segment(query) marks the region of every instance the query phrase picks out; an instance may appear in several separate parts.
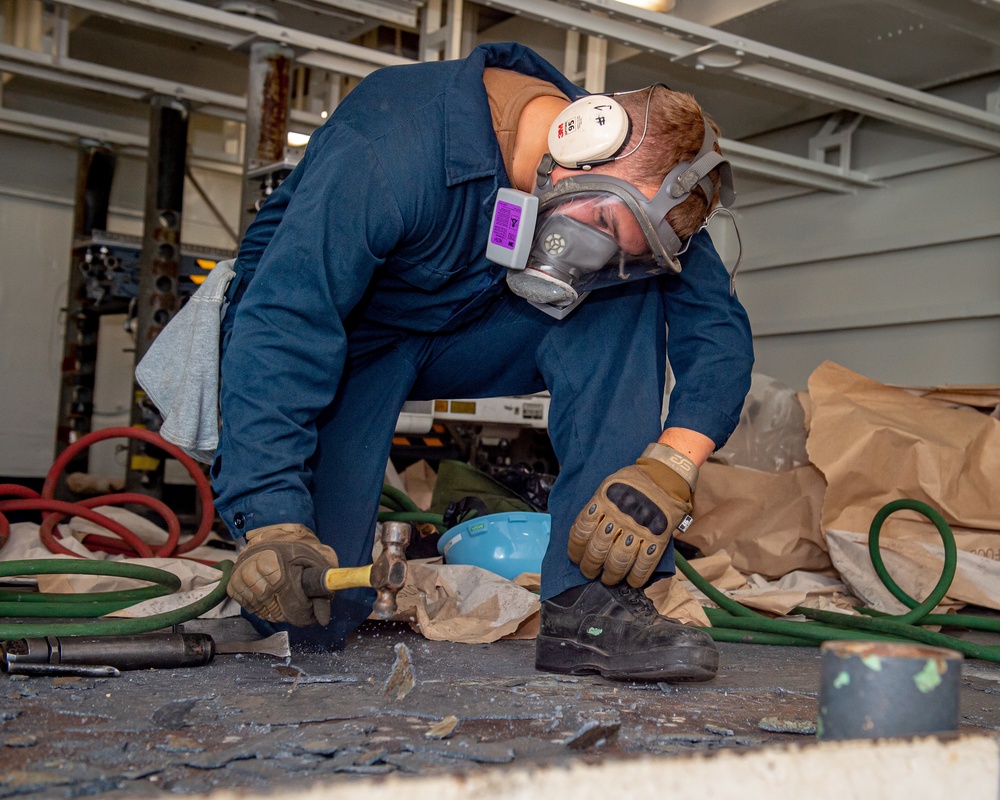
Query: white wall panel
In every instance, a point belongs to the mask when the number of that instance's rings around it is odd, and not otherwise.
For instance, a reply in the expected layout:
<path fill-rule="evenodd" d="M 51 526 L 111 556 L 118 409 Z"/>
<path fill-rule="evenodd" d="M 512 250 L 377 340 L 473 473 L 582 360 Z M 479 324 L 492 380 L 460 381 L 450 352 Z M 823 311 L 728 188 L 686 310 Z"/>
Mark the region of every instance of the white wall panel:
<path fill-rule="evenodd" d="M 55 426 L 59 393 L 59 371 L 63 342 L 59 310 L 65 305 L 72 222 L 72 207 L 47 202 L 0 195 L 0 326 L 0 475 L 28 477 L 45 475 L 54 458 Z"/>
<path fill-rule="evenodd" d="M 65 306 L 70 263 L 77 152 L 65 146 L 0 134 L 0 162 L 5 166 L 0 178 L 0 475 L 15 477 L 42 477 L 51 465 L 54 455 L 64 324 L 62 310 Z M 128 421 L 128 414 L 114 413 L 129 402 L 132 378 L 132 354 L 125 352 L 129 338 L 120 330 L 121 318 L 102 320 L 97 371 L 94 429 Z M 114 233 L 142 236 L 146 165 L 143 159 L 124 157 L 118 160 L 112 189 L 108 228 Z M 182 234 L 185 242 L 231 250 L 235 245 L 189 182 L 186 186 Z M 240 177 L 206 170 L 195 170 L 196 177 L 211 200 L 235 227 L 240 199 Z M 117 474 L 119 458 L 114 452 L 117 442 L 97 445 L 93 454 L 95 471 Z"/>

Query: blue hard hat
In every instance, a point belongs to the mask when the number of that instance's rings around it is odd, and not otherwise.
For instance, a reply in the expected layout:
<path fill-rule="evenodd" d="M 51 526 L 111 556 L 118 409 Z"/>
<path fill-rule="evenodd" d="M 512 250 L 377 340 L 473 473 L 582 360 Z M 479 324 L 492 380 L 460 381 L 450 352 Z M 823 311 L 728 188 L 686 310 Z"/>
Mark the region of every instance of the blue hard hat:
<path fill-rule="evenodd" d="M 440 537 L 436 547 L 447 563 L 477 566 L 511 580 L 523 572 L 540 573 L 543 558 L 549 541 L 550 529 L 550 515 L 546 513 L 526 512 L 507 512 L 476 517 L 453 527 Z"/>

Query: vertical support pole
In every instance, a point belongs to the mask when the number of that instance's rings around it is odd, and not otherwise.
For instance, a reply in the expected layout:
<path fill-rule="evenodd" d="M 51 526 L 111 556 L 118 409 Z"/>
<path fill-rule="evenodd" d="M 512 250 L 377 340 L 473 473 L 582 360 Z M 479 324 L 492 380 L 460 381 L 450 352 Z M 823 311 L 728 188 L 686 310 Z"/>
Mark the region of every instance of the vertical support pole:
<path fill-rule="evenodd" d="M 117 158 L 107 146 L 93 141 L 81 141 L 78 156 L 73 231 L 74 248 L 71 257 L 65 314 L 64 340 L 56 436 L 56 456 L 60 454 L 71 444 L 91 431 L 99 325 L 100 319 L 93 300 L 87 297 L 83 272 L 80 268 L 79 242 L 89 237 L 94 230 L 106 230 L 112 180 Z M 88 466 L 87 452 L 83 451 L 68 467 L 67 472 L 86 471 Z"/>
<path fill-rule="evenodd" d="M 258 211 L 258 203 L 273 187 L 262 187 L 250 177 L 254 170 L 284 161 L 287 144 L 290 84 L 294 52 L 286 46 L 268 42 L 258 42 L 250 46 L 248 100 L 245 130 L 244 171 L 247 178 L 244 182 L 239 231 L 241 238 Z"/>
<path fill-rule="evenodd" d="M 578 30 L 567 29 L 565 33 L 564 56 L 562 73 L 575 84 L 578 80 L 580 45 L 581 36 Z"/>
<path fill-rule="evenodd" d="M 148 152 L 144 223 L 136 322 L 136 364 L 145 355 L 153 341 L 180 308 L 178 289 L 181 260 L 181 225 L 189 111 L 187 103 L 170 97 L 156 96 L 151 99 L 150 140 Z M 130 440 L 129 460 L 126 473 L 127 490 L 159 497 L 162 493 L 163 465 L 161 453 L 142 442 Z M 157 414 L 138 385 L 134 383 L 130 422 L 133 427 L 156 428 L 160 422 Z"/>
<path fill-rule="evenodd" d="M 587 41 L 585 75 L 584 88 L 590 93 L 604 93 L 606 84 L 607 51 L 608 43 L 606 39 L 588 35 Z"/>
<path fill-rule="evenodd" d="M 596 36 L 587 36 L 584 64 L 582 72 L 579 67 L 582 37 L 578 31 L 567 30 L 565 37 L 563 72 L 570 80 L 583 86 L 590 93 L 601 93 L 605 92 L 608 41 Z"/>
<path fill-rule="evenodd" d="M 419 61 L 453 60 L 463 57 L 463 49 L 471 49 L 468 32 L 463 26 L 463 0 L 428 0 L 422 11 L 420 24 Z"/>

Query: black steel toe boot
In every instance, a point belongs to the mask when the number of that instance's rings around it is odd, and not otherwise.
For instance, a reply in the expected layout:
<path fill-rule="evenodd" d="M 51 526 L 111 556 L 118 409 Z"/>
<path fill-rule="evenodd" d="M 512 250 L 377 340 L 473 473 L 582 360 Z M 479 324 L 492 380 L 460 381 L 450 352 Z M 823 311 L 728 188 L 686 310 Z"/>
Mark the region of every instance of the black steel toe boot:
<path fill-rule="evenodd" d="M 704 681 L 713 678 L 718 670 L 719 653 L 712 640 L 706 633 L 659 614 L 651 600 L 640 590 L 623 583 L 609 587 L 597 581 L 571 589 L 541 604 L 540 633 L 536 641 L 536 668 L 544 671 L 575 674 L 597 672 L 606 678 L 619 680 L 684 681 Z"/>

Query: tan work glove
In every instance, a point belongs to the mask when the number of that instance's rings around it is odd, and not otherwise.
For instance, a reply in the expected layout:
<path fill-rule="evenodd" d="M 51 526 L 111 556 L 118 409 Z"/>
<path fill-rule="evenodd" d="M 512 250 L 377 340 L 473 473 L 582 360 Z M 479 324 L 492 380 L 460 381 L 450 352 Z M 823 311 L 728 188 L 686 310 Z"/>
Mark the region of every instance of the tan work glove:
<path fill-rule="evenodd" d="M 579 565 L 583 574 L 592 580 L 600 575 L 603 584 L 614 585 L 626 578 L 635 589 L 644 587 L 666 549 L 675 529 L 685 530 L 690 523 L 691 498 L 699 470 L 694 462 L 672 447 L 655 443 L 647 448 L 635 464 L 619 470 L 604 480 L 589 503 L 578 515 L 571 529 L 568 550 L 571 560 Z"/>
<path fill-rule="evenodd" d="M 326 625 L 330 622 L 331 606 L 329 598 L 311 598 L 306 596 L 302 586 L 302 574 L 305 569 L 315 567 L 325 569 L 338 567 L 338 560 L 333 548 L 322 544 L 311 530 L 300 524 L 278 524 L 255 529 L 246 533 L 247 545 L 239 555 L 231 575 L 227 590 L 229 595 L 248 611 L 270 622 L 288 622 L 297 626 L 317 624 Z"/>

